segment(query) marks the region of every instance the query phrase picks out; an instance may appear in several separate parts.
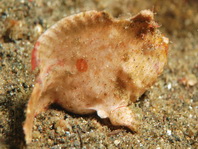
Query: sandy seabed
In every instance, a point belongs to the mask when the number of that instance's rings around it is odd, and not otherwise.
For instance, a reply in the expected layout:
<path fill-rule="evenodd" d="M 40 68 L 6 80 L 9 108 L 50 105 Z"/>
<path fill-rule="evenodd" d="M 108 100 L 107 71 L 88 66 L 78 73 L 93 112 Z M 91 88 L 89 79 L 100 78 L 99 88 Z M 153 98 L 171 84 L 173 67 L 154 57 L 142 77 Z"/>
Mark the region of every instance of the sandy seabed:
<path fill-rule="evenodd" d="M 198 144 L 198 68 L 198 1 L 194 0 L 168 0 L 164 1 L 158 0 L 151 0 L 149 1 L 143 0 L 48 0 L 0 0 L 0 149 L 15 148 L 49 148 L 53 149 L 66 148 L 73 149 L 77 148 L 90 149 L 120 148 L 127 149 L 135 148 L 170 149 L 174 148 L 185 149 L 192 149 L 197 148 Z M 35 76 L 35 72 L 31 71 L 30 59 L 33 46 L 40 35 L 48 28 L 62 18 L 76 13 L 88 10 L 104 10 L 116 17 L 129 17 L 144 9 L 151 9 L 156 13 L 155 17 L 157 22 L 161 25 L 160 30 L 170 39 L 169 56 L 168 63 L 164 71 L 163 75 L 159 77 L 157 82 L 136 102 L 136 106 L 140 109 L 143 116 L 141 127 L 139 133 L 133 133 L 125 128 L 112 126 L 108 120 L 99 119 L 96 114 L 85 116 L 76 115 L 68 112 L 56 105 L 51 106 L 46 112 L 39 115 L 34 119 L 33 142 L 26 147 L 22 127 L 25 117 L 25 111 L 26 105 L 31 93 Z M 60 125 L 63 120 L 66 125 L 64 128 Z"/>

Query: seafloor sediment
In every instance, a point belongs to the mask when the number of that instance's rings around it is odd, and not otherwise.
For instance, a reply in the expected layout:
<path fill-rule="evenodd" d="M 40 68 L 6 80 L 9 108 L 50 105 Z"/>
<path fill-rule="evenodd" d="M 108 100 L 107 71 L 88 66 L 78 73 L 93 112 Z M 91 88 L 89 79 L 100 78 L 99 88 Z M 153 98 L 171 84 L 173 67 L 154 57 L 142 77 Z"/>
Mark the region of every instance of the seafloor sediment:
<path fill-rule="evenodd" d="M 191 149 L 198 147 L 198 124 L 198 42 L 198 3 L 193 0 L 187 0 L 175 1 L 169 0 L 165 1 L 155 0 L 148 1 L 124 0 L 59 0 L 1 0 L 0 3 L 0 148 L 25 148 L 24 135 L 22 129 L 22 125 L 25 118 L 25 108 L 31 93 L 36 72 L 31 71 L 30 61 L 31 51 L 38 37 L 48 28 L 57 21 L 66 16 L 87 10 L 105 10 L 110 13 L 115 17 L 128 17 L 135 14 L 144 9 L 150 9 L 156 12 L 156 21 L 161 25 L 160 30 L 170 39 L 169 56 L 168 63 L 162 75 L 151 89 L 144 94 L 136 104 L 143 116 L 142 124 L 139 133 L 134 134 L 127 129 L 122 127 L 115 127 L 107 120 L 102 120 L 98 118 L 96 114 L 85 116 L 75 115 L 68 112 L 56 105 L 51 106 L 49 110 L 39 115 L 35 118 L 33 134 L 33 142 L 26 148 L 88 148 L 155 148 L 159 149 L 168 148 L 187 148 Z"/>

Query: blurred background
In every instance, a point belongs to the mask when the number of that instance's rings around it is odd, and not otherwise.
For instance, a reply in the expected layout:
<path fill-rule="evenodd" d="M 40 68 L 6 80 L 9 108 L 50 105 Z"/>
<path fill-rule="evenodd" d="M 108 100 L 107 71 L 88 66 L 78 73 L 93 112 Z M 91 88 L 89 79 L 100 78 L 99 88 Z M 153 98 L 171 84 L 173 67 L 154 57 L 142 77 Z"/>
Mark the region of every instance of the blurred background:
<path fill-rule="evenodd" d="M 0 0 L 0 148 L 25 148 L 24 137 L 22 126 L 25 116 L 25 107 L 31 93 L 35 76 L 35 72 L 31 72 L 30 60 L 31 52 L 34 44 L 40 35 L 48 28 L 62 18 L 70 15 L 89 10 L 104 10 L 108 12 L 116 18 L 127 18 L 132 16 L 145 9 L 151 9 L 155 14 L 155 19 L 164 35 L 168 37 L 170 41 L 169 50 L 169 60 L 163 74 L 158 80 L 154 86 L 142 96 L 140 100 L 136 103 L 136 107 L 142 112 L 143 118 L 140 133 L 133 134 L 125 128 L 121 127 L 114 127 L 106 120 L 101 120 L 94 114 L 90 116 L 80 116 L 69 113 L 58 106 L 54 105 L 47 111 L 37 116 L 34 124 L 33 143 L 26 148 L 50 148 L 54 149 L 63 148 L 101 148 L 154 148 L 158 149 L 169 148 L 185 148 L 192 149 L 197 147 L 198 135 L 198 87 L 197 83 L 198 75 L 198 0 L 117 0 Z M 60 126 L 62 119 L 66 125 Z"/>

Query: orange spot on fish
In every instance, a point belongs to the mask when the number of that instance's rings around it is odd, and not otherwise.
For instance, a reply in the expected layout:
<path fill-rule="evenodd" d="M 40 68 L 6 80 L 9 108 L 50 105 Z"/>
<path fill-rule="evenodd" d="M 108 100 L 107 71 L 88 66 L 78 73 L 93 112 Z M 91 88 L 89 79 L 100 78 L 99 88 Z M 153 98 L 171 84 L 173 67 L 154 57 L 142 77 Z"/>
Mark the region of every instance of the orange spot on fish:
<path fill-rule="evenodd" d="M 82 59 L 78 59 L 76 62 L 76 67 L 79 72 L 86 72 L 88 68 L 88 65 L 86 60 Z"/>
<path fill-rule="evenodd" d="M 47 74 L 48 73 L 56 66 L 62 66 L 60 67 L 64 66 L 65 62 L 64 64 L 64 60 L 60 60 L 58 61 L 54 64 L 50 65 L 47 70 Z"/>
<path fill-rule="evenodd" d="M 156 23 L 154 24 L 149 24 L 149 26 L 147 27 L 152 28 L 159 28 L 161 26 Z"/>
<path fill-rule="evenodd" d="M 165 52 L 167 56 L 168 54 L 168 44 L 164 43 L 163 44 L 164 48 L 165 46 Z"/>
<path fill-rule="evenodd" d="M 38 61 L 36 57 L 38 57 L 36 55 L 38 47 L 40 44 L 39 42 L 36 42 L 34 47 L 32 51 L 31 61 L 32 71 L 37 67 L 38 63 Z"/>

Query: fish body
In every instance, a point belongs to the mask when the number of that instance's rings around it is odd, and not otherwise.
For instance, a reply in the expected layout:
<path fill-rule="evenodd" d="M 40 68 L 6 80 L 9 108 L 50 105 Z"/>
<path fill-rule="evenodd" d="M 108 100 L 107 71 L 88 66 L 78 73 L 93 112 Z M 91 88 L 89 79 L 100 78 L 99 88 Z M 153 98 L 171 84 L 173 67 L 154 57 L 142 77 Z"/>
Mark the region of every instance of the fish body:
<path fill-rule="evenodd" d="M 57 103 L 68 111 L 78 114 L 89 114 L 95 112 L 102 118 L 109 118 L 113 125 L 125 126 L 136 132 L 139 123 L 136 119 L 135 114 L 130 110 L 129 106 L 134 102 L 155 82 L 157 78 L 162 72 L 167 60 L 168 44 L 168 39 L 161 34 L 157 28 L 158 26 L 154 19 L 153 13 L 148 10 L 144 10 L 130 19 L 123 20 L 112 18 L 107 12 L 90 11 L 81 13 L 64 18 L 51 27 L 40 37 L 36 43 L 32 53 L 32 70 L 38 67 L 39 71 L 32 94 L 28 103 L 26 118 L 24 125 L 24 131 L 26 138 L 26 142 L 30 144 L 32 137 L 32 129 L 34 116 L 45 110 L 51 103 Z"/>

